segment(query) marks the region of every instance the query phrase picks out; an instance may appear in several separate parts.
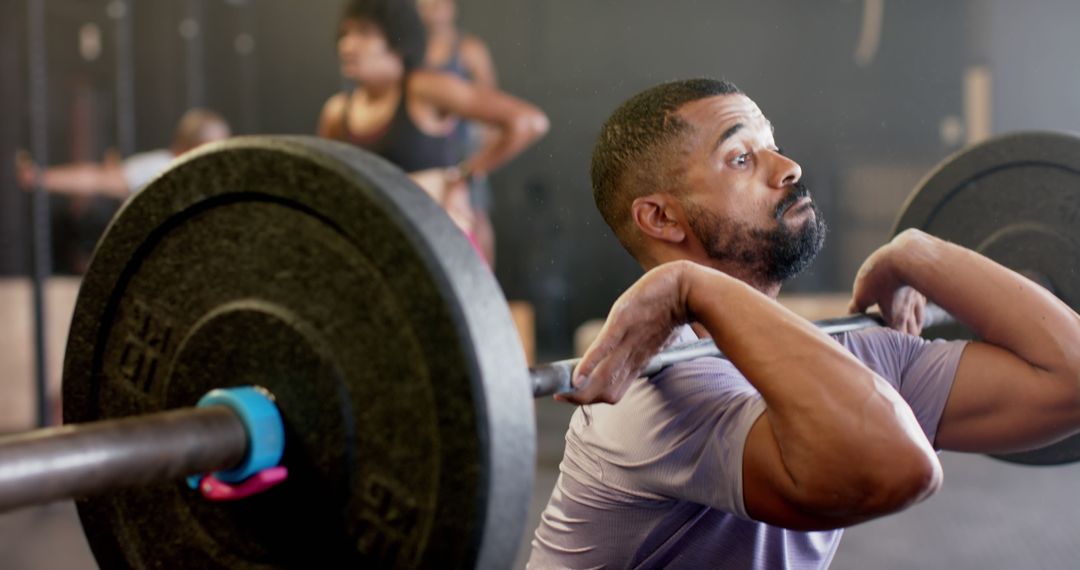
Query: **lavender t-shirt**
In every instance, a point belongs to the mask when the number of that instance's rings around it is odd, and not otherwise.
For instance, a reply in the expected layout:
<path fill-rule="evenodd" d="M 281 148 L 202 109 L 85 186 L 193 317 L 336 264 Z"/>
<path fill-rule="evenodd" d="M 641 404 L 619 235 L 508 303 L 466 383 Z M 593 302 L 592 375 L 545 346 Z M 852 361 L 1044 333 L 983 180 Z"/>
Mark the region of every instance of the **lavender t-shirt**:
<path fill-rule="evenodd" d="M 532 543 L 529 568 L 686 568 L 815 569 L 829 566 L 843 531 L 795 532 L 749 519 L 743 500 L 742 463 L 744 442 L 752 425 L 766 407 L 762 397 L 730 362 L 715 358 L 703 358 L 673 366 L 649 380 L 636 381 L 617 405 L 583 406 L 576 411 L 569 426 L 561 472 Z M 928 341 L 888 329 L 869 329 L 838 336 L 837 340 L 896 389 L 911 407 L 929 441 L 933 442 L 965 342 Z M 688 326 L 682 331 L 680 342 L 697 340 Z"/>

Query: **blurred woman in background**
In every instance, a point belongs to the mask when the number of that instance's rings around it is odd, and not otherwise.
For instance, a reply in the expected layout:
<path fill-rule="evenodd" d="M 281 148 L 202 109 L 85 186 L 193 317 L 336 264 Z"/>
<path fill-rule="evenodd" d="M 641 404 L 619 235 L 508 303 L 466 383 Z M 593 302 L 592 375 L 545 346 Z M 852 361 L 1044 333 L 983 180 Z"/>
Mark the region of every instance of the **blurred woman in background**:
<path fill-rule="evenodd" d="M 467 183 L 474 178 L 485 176 L 524 150 L 548 131 L 548 117 L 533 105 L 490 86 L 470 82 L 453 73 L 423 67 L 427 46 L 425 30 L 412 0 L 351 0 L 346 6 L 338 30 L 338 53 L 342 74 L 357 85 L 353 90 L 332 96 L 324 106 L 319 123 L 319 135 L 353 144 L 379 155 L 403 169 L 442 206 L 478 248 Z M 494 132 L 489 143 L 464 158 L 460 158 L 460 138 L 454 134 L 461 119 L 485 124 Z"/>

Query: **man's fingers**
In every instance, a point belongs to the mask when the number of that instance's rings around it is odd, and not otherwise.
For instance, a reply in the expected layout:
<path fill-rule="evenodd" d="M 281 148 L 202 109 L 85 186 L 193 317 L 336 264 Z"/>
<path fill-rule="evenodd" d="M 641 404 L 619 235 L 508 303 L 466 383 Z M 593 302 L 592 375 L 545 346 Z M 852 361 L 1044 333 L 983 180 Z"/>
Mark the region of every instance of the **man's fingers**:
<path fill-rule="evenodd" d="M 616 331 L 609 321 L 601 330 L 598 336 L 587 350 L 573 372 L 572 383 L 575 387 L 579 387 L 579 379 L 593 376 L 595 370 L 607 359 L 611 358 L 625 340 L 624 335 L 621 331 Z"/>
<path fill-rule="evenodd" d="M 894 328 L 907 334 L 916 335 L 920 334 L 923 320 L 923 308 L 925 304 L 925 297 L 913 289 L 907 286 L 903 286 L 895 292 L 893 296 L 895 300 L 891 312 L 897 323 L 890 323 Z"/>
<path fill-rule="evenodd" d="M 849 302 L 847 310 L 849 314 L 855 314 L 864 313 L 867 307 L 858 302 L 854 298 Z"/>
<path fill-rule="evenodd" d="M 611 403 L 616 403 L 621 400 L 628 390 L 631 385 L 631 383 L 637 379 L 636 377 L 631 377 L 613 387 L 612 394 L 612 399 Z"/>
<path fill-rule="evenodd" d="M 588 349 L 575 369 L 571 381 L 574 388 L 573 393 L 562 395 L 558 400 L 582 404 L 600 401 L 615 403 L 625 394 L 630 382 L 643 370 L 649 358 L 656 354 L 670 336 L 678 318 L 673 313 L 672 303 L 678 299 L 678 279 L 674 278 L 676 274 L 657 269 L 646 275 L 627 291 L 614 303 L 606 321 L 597 338 Z"/>
<path fill-rule="evenodd" d="M 923 327 L 925 316 L 925 307 L 926 301 L 925 297 L 920 294 L 916 302 L 913 310 L 914 322 L 915 325 L 913 335 L 920 335 Z"/>
<path fill-rule="evenodd" d="M 589 404 L 600 400 L 602 394 L 608 387 L 610 382 L 618 367 L 616 362 L 618 355 L 607 353 L 587 374 L 580 371 L 575 371 L 573 381 L 574 391 L 566 395 L 570 401 L 579 404 Z"/>
<path fill-rule="evenodd" d="M 905 319 L 905 327 L 904 332 L 911 335 L 918 335 L 919 329 L 916 319 L 912 315 L 912 317 Z"/>
<path fill-rule="evenodd" d="M 871 294 L 857 283 L 853 290 L 852 297 L 848 306 L 848 310 L 850 314 L 864 313 L 877 302 Z"/>
<path fill-rule="evenodd" d="M 644 368 L 644 364 L 630 359 L 631 352 L 623 350 L 623 346 L 616 346 L 602 355 L 605 348 L 605 344 L 596 344 L 586 353 L 589 360 L 583 359 L 575 371 L 572 381 L 574 388 L 573 392 L 559 395 L 556 399 L 563 402 L 583 405 L 601 402 L 613 404 L 618 402 L 628 389 L 630 381 L 637 377 L 637 373 Z"/>

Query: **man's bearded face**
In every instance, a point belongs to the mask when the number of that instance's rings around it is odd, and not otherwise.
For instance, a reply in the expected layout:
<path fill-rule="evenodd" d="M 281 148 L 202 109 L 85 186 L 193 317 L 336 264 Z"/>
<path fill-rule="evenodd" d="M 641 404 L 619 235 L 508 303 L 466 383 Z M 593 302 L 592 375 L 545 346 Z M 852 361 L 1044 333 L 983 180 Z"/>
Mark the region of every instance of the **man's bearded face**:
<path fill-rule="evenodd" d="M 772 216 L 778 224 L 772 228 L 755 228 L 746 223 L 727 219 L 703 208 L 694 206 L 688 208 L 689 222 L 692 231 L 705 248 L 708 256 L 718 262 L 741 264 L 763 282 L 783 282 L 795 276 L 808 266 L 823 246 L 828 227 L 816 204 L 812 202 L 799 207 L 813 209 L 813 218 L 805 221 L 786 222 L 784 215 L 800 198 L 810 196 L 807 187 L 800 181 L 793 185 L 790 193 L 777 204 Z"/>

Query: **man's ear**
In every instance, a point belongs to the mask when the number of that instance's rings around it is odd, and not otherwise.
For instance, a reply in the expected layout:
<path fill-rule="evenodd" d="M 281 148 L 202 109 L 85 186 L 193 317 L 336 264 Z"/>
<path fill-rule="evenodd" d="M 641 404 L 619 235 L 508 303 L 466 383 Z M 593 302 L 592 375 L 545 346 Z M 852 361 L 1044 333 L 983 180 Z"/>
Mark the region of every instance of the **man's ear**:
<path fill-rule="evenodd" d="M 639 197 L 632 202 L 631 212 L 634 223 L 644 235 L 659 240 L 672 243 L 682 242 L 686 237 L 686 233 L 683 223 L 683 210 L 675 197 L 668 193 L 656 193 Z"/>

